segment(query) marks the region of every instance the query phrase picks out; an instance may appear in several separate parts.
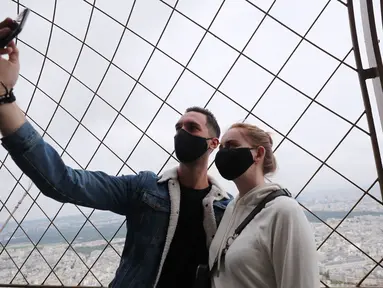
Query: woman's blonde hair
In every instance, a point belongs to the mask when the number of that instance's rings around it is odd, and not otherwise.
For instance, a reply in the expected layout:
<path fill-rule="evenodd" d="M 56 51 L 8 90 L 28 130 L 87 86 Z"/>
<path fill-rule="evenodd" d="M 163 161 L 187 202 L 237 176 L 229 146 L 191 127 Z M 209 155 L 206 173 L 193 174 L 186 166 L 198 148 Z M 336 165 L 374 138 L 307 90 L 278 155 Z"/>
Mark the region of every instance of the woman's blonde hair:
<path fill-rule="evenodd" d="M 231 125 L 230 129 L 233 128 L 237 128 L 242 130 L 244 136 L 251 145 L 252 147 L 257 148 L 260 146 L 264 147 L 265 151 L 263 166 L 263 171 L 264 175 L 275 172 L 277 166 L 275 157 L 273 153 L 272 147 L 273 145 L 273 141 L 269 133 L 268 133 L 256 126 L 251 124 L 243 123 L 236 123 Z"/>

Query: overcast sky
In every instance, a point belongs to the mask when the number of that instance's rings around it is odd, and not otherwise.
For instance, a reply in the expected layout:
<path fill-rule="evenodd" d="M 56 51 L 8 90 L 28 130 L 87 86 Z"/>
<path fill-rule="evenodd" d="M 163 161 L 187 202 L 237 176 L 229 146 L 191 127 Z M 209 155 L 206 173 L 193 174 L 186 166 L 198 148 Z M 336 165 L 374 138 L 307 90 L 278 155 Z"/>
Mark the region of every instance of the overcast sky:
<path fill-rule="evenodd" d="M 354 61 L 346 6 L 339 1 L 331 0 L 314 26 L 309 28 L 329 1 L 321 0 L 276 1 L 268 16 L 264 15 L 274 1 L 262 0 L 227 0 L 213 22 L 213 19 L 223 1 L 209 0 L 179 1 L 173 14 L 172 9 L 176 1 L 141 0 L 136 2 L 126 30 L 126 24 L 134 1 L 98 1 L 92 14 L 92 1 L 69 0 L 57 1 L 53 29 L 54 1 L 19 1 L 33 10 L 18 43 L 21 53 L 21 76 L 15 90 L 19 104 L 28 115 L 32 123 L 57 150 L 70 167 L 104 171 L 111 174 L 127 174 L 144 170 L 160 171 L 177 165 L 176 159 L 171 157 L 173 149 L 174 124 L 187 107 L 196 105 L 208 107 L 216 116 L 223 131 L 234 122 L 246 120 L 271 132 L 275 143 L 278 171 L 271 179 L 285 186 L 295 195 L 300 192 L 315 172 L 320 169 L 298 199 L 331 197 L 357 199 L 362 195 L 362 190 L 345 179 L 347 178 L 363 189 L 368 189 L 376 179 L 376 174 L 366 118 L 361 116 L 364 110 Z M 9 216 L 2 203 L 11 211 L 24 192 L 19 185 L 9 197 L 21 172 L 8 156 L 0 172 L 0 224 Z M 62 205 L 41 195 L 36 201 L 51 218 Z M 9 0 L 2 0 L 0 18 L 17 16 L 17 4 Z M 214 164 L 210 171 L 231 194 L 238 194 L 233 184 L 220 178 Z M 15 216 L 20 221 L 32 203 L 32 198 L 26 197 Z M 80 213 L 74 205 L 65 205 L 59 216 Z M 26 220 L 43 217 L 41 210 L 35 204 Z M 382 129 L 376 116 L 379 141 L 383 142 Z M 350 129 L 352 130 L 328 160 L 331 153 Z M 6 158 L 6 151 L 0 147 L 0 162 Z M 378 186 L 374 185 L 371 193 L 379 198 Z M 30 193 L 35 198 L 39 191 L 34 187 Z M 29 180 L 24 176 L 21 182 L 26 188 Z M 377 117 L 375 99 L 371 98 L 374 112 Z M 383 31 L 378 17 L 379 31 Z M 325 159 L 327 164 L 320 168 Z"/>

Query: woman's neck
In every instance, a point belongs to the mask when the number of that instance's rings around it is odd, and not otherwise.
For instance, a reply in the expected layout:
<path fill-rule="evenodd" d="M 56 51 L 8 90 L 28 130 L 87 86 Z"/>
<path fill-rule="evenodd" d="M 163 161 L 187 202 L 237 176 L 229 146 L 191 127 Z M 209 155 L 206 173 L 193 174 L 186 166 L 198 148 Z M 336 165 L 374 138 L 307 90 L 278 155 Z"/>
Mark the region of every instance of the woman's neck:
<path fill-rule="evenodd" d="M 240 198 L 244 196 L 247 193 L 254 188 L 262 185 L 266 183 L 265 182 L 264 177 L 262 173 L 256 173 L 252 172 L 254 173 L 245 173 L 239 177 L 235 180 L 234 181 L 236 185 L 239 192 L 239 196 Z"/>

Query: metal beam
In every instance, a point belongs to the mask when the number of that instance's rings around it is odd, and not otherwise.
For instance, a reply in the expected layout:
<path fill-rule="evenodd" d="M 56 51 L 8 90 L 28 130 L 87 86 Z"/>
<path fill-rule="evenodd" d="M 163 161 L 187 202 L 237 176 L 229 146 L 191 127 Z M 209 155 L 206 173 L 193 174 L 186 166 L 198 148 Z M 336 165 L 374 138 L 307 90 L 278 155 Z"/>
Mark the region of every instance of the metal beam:
<path fill-rule="evenodd" d="M 368 91 L 366 81 L 368 79 L 373 79 L 374 83 L 374 88 L 376 95 L 376 100 L 380 99 L 378 105 L 378 110 L 380 104 L 381 120 L 383 120 L 383 73 L 382 60 L 380 54 L 377 37 L 375 21 L 373 10 L 373 4 L 372 0 L 360 0 L 363 28 L 365 36 L 365 43 L 368 56 L 370 59 L 368 64 L 373 65 L 367 69 L 363 69 L 357 34 L 353 1 L 349 0 L 347 4 L 348 9 L 350 29 L 355 59 L 361 91 L 365 109 L 370 135 L 371 142 L 376 166 L 382 200 L 383 200 L 383 169 L 382 160 L 379 147 L 373 115 L 371 107 L 370 97 Z"/>

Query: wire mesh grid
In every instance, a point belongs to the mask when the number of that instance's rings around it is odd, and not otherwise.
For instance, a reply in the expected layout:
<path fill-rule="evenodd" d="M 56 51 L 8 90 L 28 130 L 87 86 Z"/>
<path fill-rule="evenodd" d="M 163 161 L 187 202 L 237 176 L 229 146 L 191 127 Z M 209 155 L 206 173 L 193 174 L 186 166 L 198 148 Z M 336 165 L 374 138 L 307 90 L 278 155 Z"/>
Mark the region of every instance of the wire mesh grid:
<path fill-rule="evenodd" d="M 103 1 L 52 1 L 43 2 L 7 1 L 4 11 L 15 14 L 28 4 L 32 11 L 29 25 L 17 41 L 21 54 L 22 69 L 17 89 L 18 100 L 31 123 L 58 152 L 70 167 L 102 171 L 117 175 L 133 173 L 143 170 L 161 172 L 177 163 L 172 146 L 173 126 L 186 107 L 196 105 L 207 107 L 215 113 L 223 129 L 236 120 L 255 124 L 272 132 L 279 169 L 271 179 L 279 181 L 293 192 L 313 226 L 320 258 L 321 283 L 323 287 L 383 286 L 383 247 L 381 243 L 383 211 L 369 140 L 369 133 L 359 90 L 348 27 L 346 2 L 338 1 L 296 1 L 290 6 L 283 1 L 187 1 L 134 1 L 110 3 Z M 124 218 L 105 211 L 101 212 L 74 205 L 57 203 L 43 196 L 35 187 L 29 190 L 27 179 L 4 150 L 0 150 L 0 181 L 5 184 L 0 193 L 0 223 L 11 218 L 0 234 L 0 282 L 5 284 L 86 285 L 108 286 L 119 263 L 126 231 Z M 211 161 L 209 171 L 223 182 Z M 231 193 L 236 194 L 233 184 L 224 183 Z M 21 201 L 16 212 L 12 208 Z"/>

